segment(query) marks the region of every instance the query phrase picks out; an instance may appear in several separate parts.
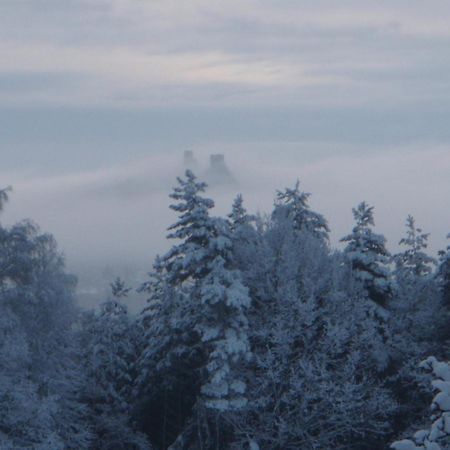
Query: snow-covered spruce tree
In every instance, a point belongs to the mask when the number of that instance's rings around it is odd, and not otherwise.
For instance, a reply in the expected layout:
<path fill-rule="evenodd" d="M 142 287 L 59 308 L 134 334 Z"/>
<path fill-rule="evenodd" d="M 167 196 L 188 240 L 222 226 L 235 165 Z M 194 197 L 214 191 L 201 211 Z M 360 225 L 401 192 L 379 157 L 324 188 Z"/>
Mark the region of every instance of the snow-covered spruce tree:
<path fill-rule="evenodd" d="M 188 287 L 190 300 L 200 312 L 195 328 L 199 334 L 208 356 L 207 370 L 208 374 L 207 383 L 202 386 L 202 396 L 206 407 L 222 411 L 238 407 L 242 403 L 243 385 L 231 375 L 231 369 L 240 358 L 248 356 L 248 345 L 245 331 L 247 324 L 244 311 L 249 305 L 249 298 L 246 288 L 242 285 L 239 272 L 233 269 L 232 243 L 228 223 L 221 219 L 210 217 L 208 211 L 214 204 L 211 200 L 203 198 L 198 194 L 205 189 L 206 185 L 196 181 L 196 177 L 188 169 L 185 180 L 178 179 L 180 185 L 170 196 L 179 203 L 171 205 L 172 209 L 179 213 L 179 220 L 168 229 L 173 231 L 168 237 L 182 240 L 181 244 L 174 246 L 164 259 L 169 279 L 173 284 Z"/>
<path fill-rule="evenodd" d="M 450 244 L 445 251 L 443 249 L 439 253 L 439 264 L 437 276 L 438 276 L 438 283 L 442 293 L 442 298 L 444 303 L 449 310 L 450 308 Z M 450 239 L 450 232 L 447 236 L 448 239 Z"/>
<path fill-rule="evenodd" d="M 258 292 L 251 292 L 252 299 L 256 300 L 267 294 L 265 281 L 267 281 L 266 272 L 268 260 L 264 255 L 268 252 L 262 237 L 263 219 L 259 216 L 249 214 L 244 206 L 243 198 L 240 193 L 235 199 L 232 205 L 232 211 L 227 215 L 230 228 L 233 247 L 232 252 L 236 267 L 240 270 L 244 278 L 244 284 L 248 284 L 244 277 L 257 278 L 261 281 L 252 285 L 258 285 Z M 259 264 L 255 265 L 255 259 L 259 260 Z"/>
<path fill-rule="evenodd" d="M 198 345 L 198 337 L 193 328 L 192 315 L 185 313 L 190 310 L 183 294 L 179 292 L 168 282 L 162 258 L 156 257 L 148 279 L 138 290 L 147 294 L 147 304 L 141 313 L 135 326 L 141 334 L 138 342 L 140 347 L 134 393 L 134 409 L 133 414 L 141 430 L 145 432 L 157 448 L 165 449 L 179 436 L 192 412 L 192 408 L 199 391 L 199 377 L 194 368 L 204 365 L 204 357 Z"/>
<path fill-rule="evenodd" d="M 394 256 L 395 268 L 395 280 L 392 298 L 389 305 L 390 314 L 388 319 L 391 338 L 390 342 L 394 373 L 390 378 L 390 384 L 394 395 L 401 406 L 401 412 L 393 424 L 393 431 L 398 434 L 402 430 L 418 420 L 426 410 L 429 393 L 421 372 L 417 367 L 417 363 L 426 355 L 431 354 L 442 355 L 442 331 L 446 329 L 446 319 L 436 283 L 433 277 L 433 267 L 436 263 L 434 259 L 425 253 L 427 246 L 428 234 L 423 233 L 421 229 L 416 227 L 415 222 L 412 216 L 408 216 L 406 223 L 406 236 L 399 241 L 404 250 Z"/>
<path fill-rule="evenodd" d="M 394 333 L 397 337 L 405 338 L 405 333 L 408 334 L 406 346 L 411 348 L 411 343 L 431 339 L 433 331 L 438 329 L 438 317 L 442 315 L 441 304 L 432 275 L 434 266 L 438 263 L 425 252 L 427 246 L 428 234 L 422 232 L 421 228 L 416 228 L 413 216 L 408 216 L 406 224 L 407 230 L 406 236 L 400 240 L 399 245 L 406 247 L 404 251 L 394 256 L 395 266 L 395 295 L 391 303 L 392 316 L 394 329 L 397 328 Z M 432 331 L 426 324 L 433 320 L 435 324 Z M 433 349 L 427 348 L 428 353 Z M 401 353 L 408 349 L 404 348 Z M 404 327 L 402 331 L 398 328 Z"/>
<path fill-rule="evenodd" d="M 196 176 L 188 169 L 185 174 L 186 178 L 177 178 L 178 184 L 169 197 L 179 203 L 170 204 L 171 209 L 177 213 L 179 218 L 177 222 L 169 227 L 168 238 L 180 240 L 179 244 L 175 245 L 162 258 L 169 282 L 173 285 L 182 287 L 186 285 L 190 286 L 203 278 L 208 272 L 207 264 L 211 258 L 208 249 L 211 239 L 215 234 L 215 224 L 208 213 L 214 206 L 213 200 L 201 196 L 206 187 L 206 183 L 197 181 Z"/>
<path fill-rule="evenodd" d="M 416 228 L 413 216 L 408 216 L 406 224 L 407 230 L 406 236 L 400 240 L 399 244 L 407 249 L 394 256 L 395 266 L 395 294 L 390 305 L 392 313 L 392 326 L 396 337 L 405 340 L 405 345 L 401 352 L 405 357 L 413 357 L 407 349 L 414 350 L 413 341 L 416 346 L 421 342 L 433 339 L 433 332 L 435 335 L 439 328 L 439 317 L 442 317 L 442 305 L 432 275 L 436 260 L 426 253 L 428 234 L 422 232 L 421 228 Z M 431 348 L 421 349 L 428 353 L 434 349 Z M 432 320 L 434 327 L 427 326 Z"/>
<path fill-rule="evenodd" d="M 309 271 L 308 266 L 298 266 L 294 261 L 299 258 L 299 254 L 309 250 L 305 248 L 311 244 L 315 248 L 320 245 L 324 246 L 324 255 L 328 252 L 329 227 L 326 220 L 321 214 L 311 210 L 308 201 L 311 194 L 300 191 L 300 184 L 298 180 L 293 189 L 287 188 L 283 191 L 278 191 L 267 234 L 267 238 L 275 255 L 275 273 L 279 273 L 283 277 L 288 274 L 296 280 L 298 291 L 298 298 L 306 297 L 301 291 L 304 278 L 300 272 L 304 270 Z M 292 247 L 286 251 L 291 254 L 287 260 L 283 254 L 284 246 Z M 279 283 L 277 275 L 274 280 L 276 287 Z M 296 252 L 291 252 L 294 247 Z M 295 267 L 295 272 L 291 269 Z"/>
<path fill-rule="evenodd" d="M 127 296 L 129 289 L 121 279 L 117 278 L 111 285 L 112 296 L 105 301 L 100 307 L 100 313 L 89 317 L 85 317 L 83 335 L 86 369 L 88 376 L 85 393 L 91 407 L 91 418 L 94 435 L 93 446 L 99 450 L 108 450 L 113 448 L 119 450 L 142 450 L 150 448 L 146 438 L 135 430 L 130 422 L 131 408 L 131 391 L 133 383 L 133 365 L 137 355 L 137 351 L 132 334 L 132 325 L 129 319 L 126 305 L 121 300 Z"/>
<path fill-rule="evenodd" d="M 248 263 L 249 253 L 253 253 L 258 239 L 256 230 L 254 226 L 257 216 L 249 215 L 243 203 L 243 198 L 241 194 L 238 194 L 233 202 L 231 211 L 228 215 L 229 230 L 233 244 L 233 253 L 236 263 L 239 267 L 244 266 Z"/>
<path fill-rule="evenodd" d="M 367 203 L 363 202 L 353 209 L 353 213 L 356 224 L 351 233 L 340 240 L 347 243 L 344 252 L 351 265 L 355 279 L 359 281 L 367 291 L 369 298 L 379 305 L 383 307 L 387 306 L 392 293 L 392 289 L 388 265 L 390 261 L 390 255 L 385 246 L 386 240 L 382 235 L 374 233 L 371 227 L 374 226 L 373 209 Z"/>
<path fill-rule="evenodd" d="M 232 205 L 232 209 L 228 216 L 230 221 L 230 225 L 231 231 L 234 231 L 240 227 L 249 224 L 251 221 L 251 216 L 249 216 L 246 209 L 243 204 L 243 198 L 242 194 L 238 194 L 234 200 Z"/>
<path fill-rule="evenodd" d="M 184 439 L 191 431 L 195 434 L 194 414 L 193 410 L 197 402 L 203 381 L 203 371 L 207 362 L 207 354 L 197 327 L 202 311 L 198 293 L 200 280 L 208 273 L 207 267 L 209 239 L 215 231 L 209 213 L 214 204 L 212 200 L 202 197 L 206 184 L 198 181 L 191 171 L 186 171 L 186 178 L 177 178 L 178 183 L 170 197 L 178 202 L 170 206 L 179 216 L 179 220 L 169 228 L 168 238 L 181 240 L 179 244 L 174 246 L 163 256 L 156 261 L 149 281 L 141 287 L 149 294 L 148 305 L 142 316 L 145 340 L 139 363 L 139 372 L 137 390 L 142 395 L 138 407 L 143 428 L 155 445 L 166 448 L 179 437 Z"/>
<path fill-rule="evenodd" d="M 432 372 L 435 378 L 432 382 L 433 389 L 438 392 L 433 399 L 431 407 L 432 413 L 431 419 L 432 423 L 429 428 L 420 430 L 415 433 L 412 440 L 406 439 L 394 442 L 390 448 L 397 450 L 446 450 L 450 449 L 450 364 L 438 361 L 435 357 L 429 357 L 419 365 L 419 366 Z"/>
<path fill-rule="evenodd" d="M 236 429 L 233 449 L 245 448 L 251 442 L 265 449 L 376 449 L 387 430 L 386 418 L 392 413 L 395 405 L 379 380 L 372 376 L 376 369 L 379 350 L 384 348 L 375 323 L 368 311 L 373 305 L 354 298 L 360 291 L 351 294 L 339 255 L 330 255 L 322 237 L 308 231 L 296 231 L 291 220 L 287 215 L 274 218 L 263 237 L 272 253 L 266 256 L 272 263 L 268 277 L 273 281 L 269 298 L 252 307 L 250 317 L 250 336 L 254 357 L 248 368 L 248 407 L 232 416 Z M 249 285 L 250 292 L 257 292 L 253 286 Z"/>
<path fill-rule="evenodd" d="M 214 205 L 213 201 L 201 196 L 206 187 L 205 183 L 199 182 L 189 169 L 184 180 L 178 177 L 178 185 L 170 197 L 177 202 L 170 207 L 180 215 L 178 221 L 169 228 L 169 238 L 182 241 L 160 259 L 160 273 L 169 287 L 161 291 L 162 301 L 158 301 L 159 306 L 155 319 L 161 323 L 151 326 L 155 332 L 147 344 L 166 349 L 165 354 L 158 352 L 163 361 L 156 361 L 156 370 L 163 369 L 174 382 L 165 388 L 171 396 L 173 390 L 192 399 L 191 410 L 185 411 L 185 417 L 181 417 L 178 437 L 170 448 L 208 448 L 224 440 L 219 416 L 245 404 L 245 384 L 240 380 L 236 369 L 249 354 L 249 347 L 246 334 L 247 322 L 245 311 L 250 302 L 246 288 L 242 284 L 240 274 L 234 267 L 231 233 L 227 221 L 210 217 L 209 211 Z M 168 404 L 167 409 L 174 409 L 174 405 Z M 148 289 L 153 289 L 155 285 L 151 284 Z M 150 350 L 147 355 L 156 354 Z"/>
<path fill-rule="evenodd" d="M 5 202 L 6 203 L 9 199 L 9 195 L 7 194 L 11 191 L 11 187 L 5 187 L 7 188 L 0 189 L 0 212 L 3 210 Z"/>
<path fill-rule="evenodd" d="M 4 389 L 0 397 L 4 403 L 1 408 L 6 414 L 0 419 L 0 426 L 3 448 L 23 448 L 88 449 L 90 444 L 90 435 L 86 407 L 80 399 L 80 385 L 82 376 L 77 359 L 77 343 L 72 331 L 72 326 L 76 318 L 73 297 L 74 278 L 65 272 L 63 260 L 57 249 L 54 239 L 49 235 L 40 233 L 37 226 L 29 222 L 23 222 L 8 228 L 0 227 L 0 298 L 2 346 L 1 352 L 9 359 L 0 363 L 0 390 Z M 3 191 L 1 204 L 7 199 Z"/>
<path fill-rule="evenodd" d="M 289 218 L 295 231 L 306 231 L 321 239 L 328 240 L 329 227 L 324 217 L 320 214 L 311 210 L 308 202 L 311 194 L 300 191 L 300 183 L 298 180 L 293 189 L 287 188 L 283 191 L 278 191 L 274 209 L 272 215 L 274 219 L 281 220 L 285 217 Z"/>
<path fill-rule="evenodd" d="M 406 221 L 407 232 L 405 237 L 400 240 L 399 244 L 407 248 L 404 251 L 394 256 L 394 258 L 396 265 L 396 273 L 400 276 L 414 280 L 431 274 L 436 263 L 435 259 L 428 255 L 425 251 L 428 245 L 428 233 L 423 233 L 421 228 L 416 227 L 414 218 L 409 214 Z"/>
<path fill-rule="evenodd" d="M 233 369 L 241 363 L 242 358 L 249 359 L 250 351 L 247 336 L 248 323 L 245 312 L 250 304 L 247 288 L 242 284 L 241 276 L 239 272 L 233 268 L 232 244 L 227 224 L 225 220 L 215 219 L 215 226 L 216 232 L 210 243 L 211 260 L 208 265 L 209 272 L 202 281 L 200 289 L 200 296 L 203 312 L 202 322 L 197 325 L 203 342 L 208 347 L 208 362 L 207 366 L 208 380 L 201 388 L 202 398 L 207 408 L 222 412 L 241 408 L 246 403 L 245 390 L 245 384 Z"/>
<path fill-rule="evenodd" d="M 228 217 L 233 245 L 232 251 L 236 267 L 241 273 L 243 279 L 244 285 L 251 288 L 249 294 L 252 300 L 252 307 L 257 308 L 268 300 L 273 297 L 273 279 L 272 281 L 273 252 L 264 236 L 270 226 L 270 217 L 260 215 L 249 215 L 243 204 L 243 196 L 238 194 L 233 203 L 231 212 Z M 257 265 L 254 261 L 258 261 Z"/>

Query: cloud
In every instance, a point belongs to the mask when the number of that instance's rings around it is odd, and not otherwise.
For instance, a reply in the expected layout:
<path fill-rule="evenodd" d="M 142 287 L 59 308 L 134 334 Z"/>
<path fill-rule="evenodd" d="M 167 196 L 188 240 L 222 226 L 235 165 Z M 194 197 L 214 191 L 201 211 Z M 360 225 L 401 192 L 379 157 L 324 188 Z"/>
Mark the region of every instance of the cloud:
<path fill-rule="evenodd" d="M 445 57 L 450 39 L 448 24 L 450 9 L 448 2 L 434 1 L 432 8 L 418 1 L 380 2 L 370 4 L 354 1 L 280 2 L 250 0 L 246 2 L 199 0 L 190 1 L 96 0 L 41 1 L 19 0 L 0 4 L 0 27 L 2 66 L 0 73 L 4 78 L 17 73 L 29 73 L 31 86 L 44 76 L 67 77 L 67 82 L 39 84 L 39 90 L 13 95 L 0 87 L 0 97 L 4 104 L 30 104 L 124 107 L 155 107 L 163 105 L 249 105 L 305 104 L 334 105 L 395 105 L 421 101 L 437 101 L 448 94 L 447 75 L 450 68 L 450 61 Z M 424 68 L 440 67 L 429 78 Z"/>
<path fill-rule="evenodd" d="M 144 266 L 169 245 L 163 238 L 166 226 L 174 220 L 167 195 L 180 168 L 179 152 L 192 147 L 205 162 L 210 153 L 225 152 L 251 210 L 270 211 L 275 190 L 301 179 L 303 189 L 312 192 L 312 206 L 326 215 L 332 225 L 334 243 L 352 227 L 351 208 L 364 199 L 375 205 L 377 228 L 388 236 L 392 249 L 400 238 L 406 214 L 412 213 L 423 228 L 432 233 L 432 251 L 444 247 L 449 221 L 448 202 L 450 73 L 450 3 L 446 0 L 408 0 L 368 2 L 357 0 L 330 1 L 208 0 L 8 0 L 0 2 L 0 115 L 1 181 L 16 188 L 2 219 L 10 222 L 29 216 L 55 235 L 71 261 L 138 260 Z M 219 213 L 226 213 L 236 192 L 211 189 Z"/>

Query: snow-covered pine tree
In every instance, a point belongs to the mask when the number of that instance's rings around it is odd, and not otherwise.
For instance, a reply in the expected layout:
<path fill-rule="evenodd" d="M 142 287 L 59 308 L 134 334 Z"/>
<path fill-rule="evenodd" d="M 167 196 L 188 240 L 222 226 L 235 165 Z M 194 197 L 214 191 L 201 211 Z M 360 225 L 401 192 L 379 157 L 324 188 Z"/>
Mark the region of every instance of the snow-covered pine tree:
<path fill-rule="evenodd" d="M 395 295 L 391 304 L 392 318 L 392 328 L 397 339 L 404 339 L 406 345 L 411 351 L 414 347 L 412 343 L 417 344 L 421 341 L 430 341 L 432 334 L 438 327 L 438 317 L 442 317 L 442 309 L 435 283 L 431 276 L 433 271 L 433 267 L 437 264 L 436 260 L 426 253 L 428 234 L 423 233 L 421 229 L 416 227 L 413 216 L 409 215 L 406 222 L 407 232 L 405 237 L 400 240 L 399 244 L 407 248 L 393 257 L 396 265 L 395 272 Z M 435 327 L 429 327 L 425 325 L 431 321 L 435 321 Z M 401 352 L 405 356 L 409 353 L 408 348 L 404 348 Z M 427 348 L 428 352 L 433 349 Z"/>
<path fill-rule="evenodd" d="M 153 266 L 153 271 L 148 273 L 149 279 L 138 288 L 138 292 L 147 294 L 146 305 L 141 312 L 138 322 L 142 330 L 142 348 L 140 354 L 138 363 L 139 369 L 138 379 L 136 381 L 136 386 L 140 385 L 140 379 L 147 379 L 149 369 L 156 364 L 155 355 L 159 350 L 154 339 L 162 332 L 165 327 L 161 327 L 164 316 L 162 312 L 163 306 L 168 303 L 164 301 L 164 294 L 167 284 L 164 275 L 160 257 L 157 254 Z"/>
<path fill-rule="evenodd" d="M 127 295 L 130 290 L 119 277 L 111 285 L 112 296 L 105 301 L 100 307 L 100 313 L 87 320 L 84 335 L 88 380 L 86 391 L 86 396 L 90 399 L 93 427 L 95 435 L 94 446 L 100 450 L 106 450 L 111 448 L 124 449 L 132 448 L 140 450 L 148 449 L 149 445 L 143 435 L 135 431 L 130 421 L 133 364 L 137 356 L 137 352 L 132 334 L 132 325 L 129 319 L 126 306 L 122 301 Z"/>
<path fill-rule="evenodd" d="M 178 184 L 169 196 L 179 203 L 170 204 L 170 208 L 179 214 L 178 221 L 169 227 L 168 239 L 180 239 L 181 243 L 173 246 L 169 252 L 162 257 L 167 274 L 168 281 L 175 286 L 182 286 L 186 284 L 191 284 L 204 277 L 207 272 L 207 262 L 210 257 L 207 250 L 210 239 L 214 234 L 214 224 L 209 215 L 209 210 L 215 206 L 213 200 L 202 197 L 201 193 L 205 191 L 206 183 L 197 181 L 196 176 L 188 169 L 185 174 L 187 179 L 177 178 Z"/>
<path fill-rule="evenodd" d="M 243 384 L 237 380 L 231 380 L 229 372 L 239 359 L 248 355 L 248 344 L 245 331 L 247 324 L 244 312 L 250 302 L 246 288 L 242 284 L 239 272 L 233 268 L 232 243 L 229 227 L 226 221 L 209 217 L 209 211 L 214 205 L 212 200 L 201 197 L 200 193 L 204 191 L 206 184 L 198 181 L 189 169 L 186 173 L 186 180 L 178 179 L 179 185 L 170 196 L 180 203 L 170 205 L 172 209 L 180 213 L 178 221 L 168 229 L 173 231 L 168 237 L 183 240 L 180 244 L 174 246 L 164 258 L 165 265 L 169 281 L 180 287 L 186 284 L 190 287 L 187 300 L 193 304 L 193 310 L 197 317 L 194 328 L 198 333 L 207 356 L 207 365 L 208 379 L 201 390 L 205 397 L 205 406 L 223 411 L 242 404 Z"/>
<path fill-rule="evenodd" d="M 394 256 L 397 272 L 401 274 L 401 276 L 414 279 L 426 276 L 431 274 L 436 263 L 435 259 L 428 255 L 425 251 L 428 245 L 428 241 L 429 233 L 423 233 L 422 229 L 416 227 L 414 218 L 409 214 L 406 221 L 406 227 L 407 229 L 406 236 L 400 240 L 399 244 L 407 248 L 404 251 Z"/>
<path fill-rule="evenodd" d="M 390 255 L 385 246 L 386 240 L 383 235 L 377 234 L 373 232 L 371 227 L 374 226 L 373 209 L 366 202 L 362 202 L 357 207 L 352 210 L 356 224 L 351 233 L 340 240 L 347 243 L 344 253 L 351 265 L 355 279 L 362 283 L 368 294 L 369 298 L 382 307 L 387 307 L 392 290 L 389 267 Z"/>
<path fill-rule="evenodd" d="M 235 267 L 241 271 L 244 278 L 244 284 L 247 284 L 246 276 L 250 277 L 260 276 L 263 280 L 265 276 L 260 273 L 264 271 L 264 265 L 268 262 L 260 256 L 265 252 L 262 236 L 263 233 L 259 232 L 257 225 L 262 223 L 262 218 L 249 214 L 244 206 L 243 196 L 240 193 L 234 200 L 231 211 L 227 216 L 231 233 L 231 238 L 233 245 L 232 251 L 235 265 Z M 261 292 L 265 290 L 261 282 L 258 287 Z M 255 265 L 255 257 L 260 261 L 260 265 Z M 254 292 L 254 298 L 258 298 L 259 294 Z"/>
<path fill-rule="evenodd" d="M 371 319 L 368 310 L 374 309 L 372 302 L 361 302 L 347 287 L 347 277 L 338 255 L 332 256 L 322 240 L 307 232 L 293 233 L 288 220 L 273 223 L 264 239 L 270 241 L 269 247 L 278 253 L 278 265 L 272 264 L 267 277 L 278 281 L 269 292 L 269 297 L 249 313 L 250 325 L 249 335 L 254 356 L 248 369 L 248 407 L 232 416 L 236 427 L 234 448 L 247 448 L 250 442 L 257 442 L 260 448 L 279 449 L 300 449 L 311 450 L 316 448 L 369 449 L 377 448 L 388 428 L 385 418 L 392 414 L 395 405 L 380 381 L 373 376 L 383 355 L 383 343 L 377 329 L 377 322 Z M 257 292 L 254 286 L 249 285 L 251 292 Z M 273 261 L 273 253 L 265 256 Z M 259 283 L 257 279 L 249 278 L 252 282 Z"/>
<path fill-rule="evenodd" d="M 300 191 L 300 183 L 298 180 L 293 188 L 287 188 L 283 191 L 278 191 L 272 218 L 276 220 L 282 219 L 287 217 L 292 221 L 294 230 L 298 231 L 306 231 L 326 241 L 329 239 L 329 228 L 326 219 L 320 214 L 310 209 L 309 202 L 310 193 Z"/>
<path fill-rule="evenodd" d="M 441 250 L 439 253 L 439 265 L 437 275 L 438 283 L 440 287 L 442 294 L 443 301 L 447 308 L 450 308 L 450 245 L 448 245 L 446 250 Z M 450 232 L 447 236 L 448 239 L 450 239 Z"/>
<path fill-rule="evenodd" d="M 227 221 L 210 217 L 209 211 L 214 205 L 212 200 L 202 197 L 206 184 L 198 181 L 193 173 L 188 170 L 184 179 L 178 177 L 178 185 L 170 197 L 178 202 L 170 207 L 180 215 L 178 221 L 169 228 L 169 238 L 182 240 L 160 259 L 165 280 L 170 286 L 171 295 L 162 299 L 169 304 L 160 309 L 171 316 L 157 318 L 167 325 L 169 338 L 166 356 L 171 355 L 171 359 L 165 364 L 159 363 L 159 367 L 166 366 L 168 372 L 178 373 L 175 385 L 197 378 L 198 382 L 191 382 L 191 394 L 186 386 L 183 394 L 188 396 L 195 394 L 193 408 L 203 417 L 202 421 L 208 421 L 207 417 L 241 407 L 245 404 L 245 385 L 235 370 L 250 352 L 246 334 L 247 322 L 245 311 L 250 302 L 246 288 L 242 284 L 240 273 L 234 266 L 231 233 Z M 182 431 L 178 441 L 194 434 L 199 437 L 203 425 L 194 424 L 190 421 Z"/>
<path fill-rule="evenodd" d="M 250 300 L 247 289 L 242 282 L 240 272 L 233 268 L 232 242 L 226 221 L 219 219 L 214 220 L 216 232 L 210 242 L 211 260 L 208 265 L 209 272 L 202 281 L 200 292 L 203 314 L 202 321 L 197 326 L 202 338 L 202 342 L 207 346 L 208 360 L 207 367 L 208 379 L 201 389 L 206 407 L 222 411 L 240 408 L 246 404 L 245 389 L 245 384 L 239 377 L 236 369 L 243 359 L 249 359 L 250 351 L 247 335 L 248 322 L 246 316 L 246 310 L 250 305 Z"/>
<path fill-rule="evenodd" d="M 112 296 L 114 298 L 118 300 L 123 299 L 121 298 L 126 298 L 131 290 L 131 288 L 126 286 L 126 284 L 120 277 L 116 277 L 116 278 L 110 285 Z M 118 304 L 121 302 L 117 302 Z M 124 309 L 126 310 L 126 306 Z M 121 305 L 124 306 L 126 305 Z"/>
<path fill-rule="evenodd" d="M 201 322 L 202 310 L 200 295 L 201 280 L 208 274 L 208 268 L 210 239 L 214 234 L 214 225 L 209 215 L 209 211 L 214 205 L 213 201 L 202 196 L 207 184 L 200 182 L 191 171 L 187 170 L 184 178 L 178 176 L 176 185 L 169 197 L 176 201 L 169 207 L 178 214 L 178 221 L 169 227 L 168 238 L 180 241 L 159 259 L 149 283 L 144 287 L 150 295 L 148 304 L 153 306 L 146 313 L 146 332 L 147 338 L 140 361 L 149 368 L 147 382 L 140 376 L 140 387 L 152 381 L 153 386 L 147 396 L 148 400 L 141 407 L 146 418 L 144 427 L 155 444 L 166 446 L 176 439 L 197 434 L 193 409 L 197 403 L 204 380 L 204 372 L 207 361 L 206 349 L 203 344 L 198 326 Z M 150 420 L 156 405 L 163 413 L 163 422 Z M 148 317 L 149 313 L 155 311 L 154 318 Z M 153 369 L 150 369 L 149 361 L 153 361 Z"/>
<path fill-rule="evenodd" d="M 9 199 L 9 195 L 7 194 L 11 191 L 11 187 L 5 187 L 7 188 L 0 189 L 0 212 L 3 210 L 5 202 L 6 203 Z"/>
<path fill-rule="evenodd" d="M 184 295 L 176 290 L 172 284 L 168 282 L 163 259 L 157 255 L 147 281 L 142 284 L 138 291 L 147 294 L 147 302 L 135 326 L 141 335 L 138 340 L 140 349 L 137 364 L 137 376 L 135 382 L 135 400 L 134 415 L 141 429 L 148 435 L 155 446 L 166 449 L 179 435 L 191 413 L 200 388 L 196 368 L 204 363 L 204 358 L 197 346 L 198 337 L 193 328 L 192 316 L 185 313 L 187 309 Z"/>
<path fill-rule="evenodd" d="M 322 247 L 325 254 L 329 253 L 328 238 L 329 229 L 326 219 L 320 214 L 311 210 L 308 203 L 310 194 L 300 191 L 298 180 L 293 189 L 287 188 L 283 191 L 278 191 L 273 211 L 268 221 L 264 235 L 264 241 L 270 253 L 265 255 L 265 265 L 269 262 L 271 266 L 267 275 L 267 290 L 273 298 L 278 296 L 283 297 L 280 290 L 295 289 L 288 294 L 301 301 L 307 301 L 308 294 L 305 288 L 305 281 L 311 274 L 305 274 L 312 269 L 307 265 L 302 266 L 297 263 L 303 253 L 308 253 Z M 284 282 L 289 277 L 289 283 Z"/>
<path fill-rule="evenodd" d="M 406 236 L 399 241 L 404 250 L 394 256 L 395 268 L 395 281 L 393 295 L 389 305 L 390 312 L 389 321 L 391 352 L 395 366 L 400 367 L 391 378 L 392 392 L 404 409 L 396 422 L 396 429 L 400 430 L 409 425 L 416 417 L 421 415 L 427 406 L 427 401 L 428 392 L 423 382 L 423 374 L 418 370 L 416 362 L 421 359 L 427 354 L 442 354 L 442 335 L 448 327 L 438 289 L 432 274 L 436 261 L 426 253 L 428 235 L 416 226 L 412 216 L 408 216 L 406 223 Z"/>
<path fill-rule="evenodd" d="M 244 202 L 242 194 L 238 194 L 234 200 L 232 206 L 232 210 L 227 216 L 229 220 L 230 224 L 230 228 L 233 233 L 240 229 L 242 227 L 251 227 L 251 223 L 255 221 L 255 217 L 249 214 L 244 206 Z"/>

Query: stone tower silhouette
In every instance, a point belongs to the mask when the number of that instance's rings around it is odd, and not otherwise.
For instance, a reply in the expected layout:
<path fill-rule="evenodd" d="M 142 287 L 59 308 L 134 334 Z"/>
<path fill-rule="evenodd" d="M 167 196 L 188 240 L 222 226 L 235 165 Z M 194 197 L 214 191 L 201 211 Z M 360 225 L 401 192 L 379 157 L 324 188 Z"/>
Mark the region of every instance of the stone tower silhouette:
<path fill-rule="evenodd" d="M 210 163 L 208 168 L 205 174 L 205 178 L 208 183 L 212 185 L 226 185 L 235 184 L 236 180 L 228 167 L 225 162 L 225 158 L 224 154 L 210 154 Z"/>

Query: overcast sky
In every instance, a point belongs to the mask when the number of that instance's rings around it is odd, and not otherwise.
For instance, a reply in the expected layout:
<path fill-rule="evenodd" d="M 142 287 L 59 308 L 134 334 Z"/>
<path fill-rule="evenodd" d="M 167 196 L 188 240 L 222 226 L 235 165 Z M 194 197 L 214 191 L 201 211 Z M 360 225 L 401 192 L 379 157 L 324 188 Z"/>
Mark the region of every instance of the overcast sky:
<path fill-rule="evenodd" d="M 443 247 L 450 228 L 450 2 L 409 0 L 366 2 L 359 1 L 236 0 L 1 0 L 0 5 L 0 177 L 2 185 L 13 184 L 16 190 L 3 219 L 10 222 L 30 215 L 56 236 L 69 257 L 81 259 L 93 253 L 106 257 L 128 252 L 129 259 L 143 251 L 148 240 L 149 254 L 163 245 L 157 238 L 165 227 L 166 193 L 178 169 L 182 152 L 190 147 L 206 162 L 209 153 L 225 152 L 229 165 L 238 173 L 251 209 L 270 208 L 274 190 L 294 183 L 299 177 L 305 190 L 313 192 L 312 205 L 327 216 L 337 238 L 352 226 L 351 207 L 364 198 L 375 205 L 377 227 L 394 244 L 400 239 L 406 214 L 412 213 L 431 235 L 433 251 Z M 235 192 L 216 193 L 225 205 Z M 126 199 L 115 194 L 131 183 Z"/>

